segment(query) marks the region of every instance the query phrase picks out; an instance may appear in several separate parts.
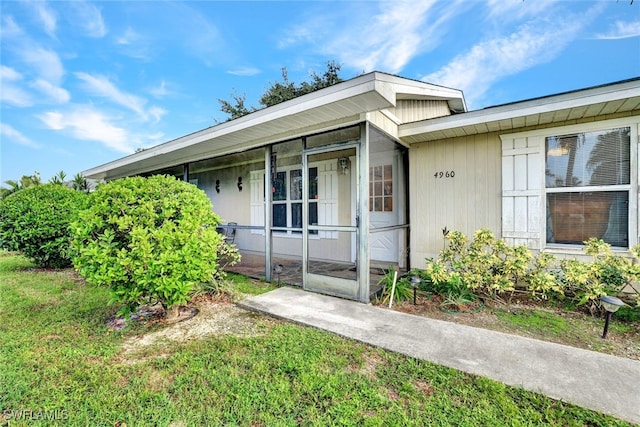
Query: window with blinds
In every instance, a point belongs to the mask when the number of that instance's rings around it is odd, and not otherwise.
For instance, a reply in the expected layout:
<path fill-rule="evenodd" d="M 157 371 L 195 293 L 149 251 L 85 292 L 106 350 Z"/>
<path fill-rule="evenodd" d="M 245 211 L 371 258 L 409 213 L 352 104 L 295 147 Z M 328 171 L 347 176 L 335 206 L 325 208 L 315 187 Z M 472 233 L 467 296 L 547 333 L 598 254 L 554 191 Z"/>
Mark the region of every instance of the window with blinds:
<path fill-rule="evenodd" d="M 547 137 L 545 141 L 545 176 L 547 223 L 547 243 L 579 244 L 592 237 L 600 238 L 614 246 L 625 247 L 629 246 L 629 219 L 630 167 L 630 127 L 625 127 L 606 130 Z"/>

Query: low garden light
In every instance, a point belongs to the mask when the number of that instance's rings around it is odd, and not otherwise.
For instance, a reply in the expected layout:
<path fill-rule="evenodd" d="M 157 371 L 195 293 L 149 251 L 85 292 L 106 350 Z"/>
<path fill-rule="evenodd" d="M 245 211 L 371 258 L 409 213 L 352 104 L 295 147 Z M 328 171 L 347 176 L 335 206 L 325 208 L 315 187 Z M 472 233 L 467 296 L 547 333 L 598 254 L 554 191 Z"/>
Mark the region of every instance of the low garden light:
<path fill-rule="evenodd" d="M 280 283 L 280 276 L 284 269 L 284 267 L 283 265 L 278 263 L 279 264 L 275 264 L 273 268 L 273 272 L 278 276 L 278 281 L 277 279 L 278 286 Z"/>
<path fill-rule="evenodd" d="M 602 336 L 603 339 L 605 339 L 607 334 L 610 320 L 613 313 L 617 311 L 620 307 L 624 305 L 624 302 L 618 298 L 610 296 L 601 296 L 601 301 L 602 305 L 605 309 L 607 311 L 604 329 Z"/>
<path fill-rule="evenodd" d="M 416 297 L 417 289 L 422 280 L 419 276 L 411 276 L 410 281 L 412 285 L 413 289 L 413 304 L 416 305 Z"/>

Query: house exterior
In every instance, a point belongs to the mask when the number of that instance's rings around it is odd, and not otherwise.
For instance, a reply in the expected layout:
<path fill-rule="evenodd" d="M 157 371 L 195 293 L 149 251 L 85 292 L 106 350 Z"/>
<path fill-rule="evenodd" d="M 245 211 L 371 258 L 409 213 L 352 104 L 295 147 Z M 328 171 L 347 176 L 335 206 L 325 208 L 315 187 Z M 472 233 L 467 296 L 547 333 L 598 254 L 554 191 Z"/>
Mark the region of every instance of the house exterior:
<path fill-rule="evenodd" d="M 565 255 L 580 254 L 582 241 L 593 236 L 603 238 L 621 252 L 639 242 L 639 187 L 640 79 L 636 79 L 468 112 L 461 91 L 378 72 L 373 72 L 180 138 L 83 172 L 87 178 L 110 180 L 133 175 L 167 173 L 192 182 L 208 194 L 217 213 L 236 230 L 234 243 L 245 256 L 262 256 L 268 281 L 278 258 L 299 260 L 303 289 L 369 302 L 370 266 L 425 267 L 425 258 L 435 257 L 443 247 L 443 228 L 470 233 L 485 227 L 511 243 Z M 350 267 L 333 274 L 333 264 Z"/>

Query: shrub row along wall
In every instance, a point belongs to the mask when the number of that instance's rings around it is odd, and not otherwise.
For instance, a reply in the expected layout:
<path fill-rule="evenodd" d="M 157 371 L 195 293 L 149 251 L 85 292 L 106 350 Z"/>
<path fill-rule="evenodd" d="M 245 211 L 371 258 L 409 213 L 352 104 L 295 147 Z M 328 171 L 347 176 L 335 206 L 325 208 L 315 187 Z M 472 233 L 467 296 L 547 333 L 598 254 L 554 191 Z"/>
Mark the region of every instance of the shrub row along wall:
<path fill-rule="evenodd" d="M 545 299 L 569 297 L 574 298 L 577 304 L 595 303 L 604 295 L 613 295 L 620 296 L 640 307 L 640 295 L 637 291 L 637 283 L 640 278 L 640 244 L 629 250 L 630 257 L 614 255 L 609 244 L 594 238 L 585 242 L 585 253 L 591 257 L 591 261 L 582 261 L 575 259 L 563 259 L 559 261 L 551 254 L 543 252 L 535 256 L 525 245 L 510 246 L 502 240 L 498 239 L 487 229 L 477 230 L 471 241 L 462 233 L 454 231 L 446 234 L 447 245 L 437 259 L 427 259 L 427 266 L 423 274 L 425 280 L 432 284 L 439 293 L 445 293 L 463 288 L 484 297 L 497 298 L 517 292 L 526 292 L 533 296 Z M 624 294 L 625 290 L 632 290 L 632 295 Z"/>

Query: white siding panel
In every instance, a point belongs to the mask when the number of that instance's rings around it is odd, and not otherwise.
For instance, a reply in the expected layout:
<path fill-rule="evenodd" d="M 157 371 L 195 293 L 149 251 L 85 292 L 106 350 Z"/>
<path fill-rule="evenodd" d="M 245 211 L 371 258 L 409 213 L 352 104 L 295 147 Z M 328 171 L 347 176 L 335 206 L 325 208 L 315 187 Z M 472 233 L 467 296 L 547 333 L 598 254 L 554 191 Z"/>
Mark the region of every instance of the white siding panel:
<path fill-rule="evenodd" d="M 528 202 L 527 197 L 514 197 L 514 217 L 515 215 L 514 224 L 514 231 L 519 232 L 526 233 L 528 223 L 527 218 Z"/>
<path fill-rule="evenodd" d="M 527 159 L 528 155 L 516 155 L 514 161 L 514 175 L 513 179 L 514 183 L 514 190 L 527 190 Z"/>
<path fill-rule="evenodd" d="M 540 166 L 541 156 L 539 153 L 532 153 L 527 156 L 527 190 L 539 190 L 541 183 L 541 170 Z"/>
<path fill-rule="evenodd" d="M 514 180 L 514 156 L 502 156 L 502 169 L 503 183 L 502 185 L 503 191 L 511 191 L 515 189 Z"/>

